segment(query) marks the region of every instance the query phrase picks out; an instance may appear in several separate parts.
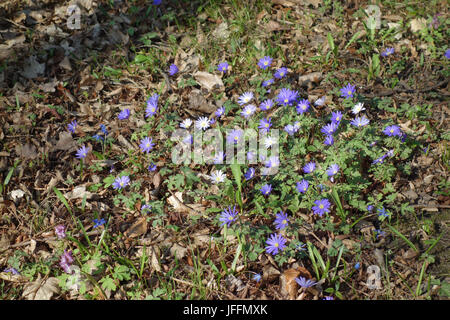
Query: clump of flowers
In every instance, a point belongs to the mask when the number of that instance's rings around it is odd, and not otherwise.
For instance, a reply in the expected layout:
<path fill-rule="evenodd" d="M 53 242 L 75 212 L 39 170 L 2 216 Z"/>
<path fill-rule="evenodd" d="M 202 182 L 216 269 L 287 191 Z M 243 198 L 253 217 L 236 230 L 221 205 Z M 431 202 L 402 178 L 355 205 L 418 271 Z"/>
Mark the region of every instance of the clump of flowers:
<path fill-rule="evenodd" d="M 340 89 L 341 93 L 341 97 L 348 98 L 353 98 L 355 93 L 355 86 L 352 85 L 348 83 L 347 85 Z"/>
<path fill-rule="evenodd" d="M 64 252 L 61 257 L 60 260 L 60 265 L 61 267 L 66 273 L 71 274 L 71 272 L 70 268 L 72 264 L 74 261 L 74 259 L 71 251 L 68 251 L 64 250 Z"/>
<path fill-rule="evenodd" d="M 129 176 L 125 176 L 127 175 L 120 177 L 116 178 L 113 184 L 113 188 L 116 189 L 120 190 L 124 188 L 129 184 L 130 180 Z"/>
<path fill-rule="evenodd" d="M 272 124 L 271 122 L 271 118 L 265 118 L 261 120 L 260 119 L 260 123 L 258 127 L 262 132 L 269 132 L 270 128 Z"/>
<path fill-rule="evenodd" d="M 253 168 L 248 168 L 247 172 L 244 175 L 245 179 L 248 180 L 252 179 L 254 177 L 255 173 L 255 169 Z"/>
<path fill-rule="evenodd" d="M 309 187 L 309 184 L 307 180 L 303 179 L 301 182 L 297 182 L 296 187 L 297 190 L 301 193 L 306 193 Z"/>
<path fill-rule="evenodd" d="M 241 115 L 245 117 L 246 119 L 250 118 L 251 114 L 252 116 L 256 110 L 256 106 L 252 104 L 248 104 L 248 105 L 244 107 L 243 112 L 242 110 Z"/>
<path fill-rule="evenodd" d="M 217 69 L 218 67 L 218 70 L 224 73 L 226 73 L 227 72 L 229 68 L 229 64 L 226 62 L 221 62 L 223 63 L 219 63 Z"/>
<path fill-rule="evenodd" d="M 269 56 L 265 56 L 259 60 L 258 65 L 260 68 L 265 70 L 266 69 L 271 65 L 273 59 Z"/>
<path fill-rule="evenodd" d="M 153 148 L 153 146 L 156 144 L 152 143 L 152 138 L 146 137 L 142 139 L 141 138 L 140 148 L 143 153 L 145 153 L 144 152 L 148 154 Z"/>
<path fill-rule="evenodd" d="M 272 190 L 272 186 L 269 184 L 265 184 L 260 190 L 263 195 L 266 196 L 270 194 Z"/>
<path fill-rule="evenodd" d="M 310 162 L 304 165 L 306 166 L 303 167 L 303 171 L 306 173 L 311 173 L 315 170 L 316 166 L 315 162 Z"/>
<path fill-rule="evenodd" d="M 145 118 L 150 117 L 156 114 L 158 107 L 158 105 L 159 95 L 155 93 L 147 100 L 147 107 L 145 111 L 146 113 Z"/>
<path fill-rule="evenodd" d="M 217 170 L 213 172 L 212 173 L 210 177 L 211 181 L 215 184 L 223 182 L 225 180 L 226 176 L 221 170 Z"/>
<path fill-rule="evenodd" d="M 298 94 L 298 92 L 286 88 L 282 88 L 279 93 L 276 100 L 280 105 L 285 106 L 292 104 L 297 98 Z"/>
<path fill-rule="evenodd" d="M 77 126 L 77 122 L 78 121 L 74 120 L 68 125 L 68 129 L 71 133 L 75 133 L 75 131 Z"/>
<path fill-rule="evenodd" d="M 398 126 L 396 125 L 390 125 L 392 126 L 387 126 L 383 131 L 384 134 L 391 137 L 392 136 L 397 136 L 401 137 L 402 136 L 402 132 Z"/>
<path fill-rule="evenodd" d="M 123 110 L 119 113 L 118 118 L 120 120 L 125 120 L 129 118 L 130 114 L 130 110 L 129 109 L 125 109 Z"/>
<path fill-rule="evenodd" d="M 287 215 L 285 212 L 281 211 L 281 212 L 276 214 L 276 218 L 274 222 L 276 229 L 279 230 L 286 228 L 288 224 L 289 220 Z"/>
<path fill-rule="evenodd" d="M 370 121 L 369 120 L 366 116 L 363 115 L 362 117 L 357 117 L 350 122 L 351 125 L 358 127 L 360 127 L 368 125 Z"/>
<path fill-rule="evenodd" d="M 195 123 L 195 127 L 199 130 L 205 130 L 210 127 L 210 120 L 206 117 L 200 117 Z"/>
<path fill-rule="evenodd" d="M 243 133 L 244 132 L 240 129 L 232 129 L 234 130 L 230 131 L 226 138 L 227 143 L 230 144 L 236 144 L 241 140 Z"/>
<path fill-rule="evenodd" d="M 93 228 L 97 228 L 102 225 L 106 223 L 105 219 L 103 218 L 99 219 L 95 219 L 93 220 L 94 224 Z"/>
<path fill-rule="evenodd" d="M 65 230 L 65 226 L 63 225 L 59 225 L 55 227 L 55 233 L 59 240 L 60 239 L 64 239 L 66 236 Z"/>
<path fill-rule="evenodd" d="M 381 54 L 382 57 L 386 57 L 390 55 L 394 54 L 394 48 L 392 47 L 388 47 L 390 48 L 386 48 L 385 51 L 384 50 Z"/>
<path fill-rule="evenodd" d="M 264 111 L 270 110 L 273 106 L 274 104 L 272 100 L 270 99 L 268 99 L 264 101 L 260 104 L 260 109 Z"/>
<path fill-rule="evenodd" d="M 339 167 L 337 164 L 332 164 L 327 171 L 327 175 L 331 178 L 329 179 L 333 179 L 333 176 L 337 174 L 340 168 Z M 333 180 L 332 181 L 333 183 Z"/>
<path fill-rule="evenodd" d="M 172 76 L 176 74 L 179 70 L 177 66 L 175 64 L 171 64 L 169 68 L 169 75 Z"/>
<path fill-rule="evenodd" d="M 285 244 L 287 241 L 284 237 L 278 234 L 272 234 L 266 242 L 267 246 L 265 248 L 266 252 L 270 254 L 274 255 L 278 254 L 279 251 L 283 251 L 284 250 L 286 246 Z"/>
<path fill-rule="evenodd" d="M 352 108 L 352 113 L 356 115 L 357 114 L 363 110 L 365 110 L 364 105 L 364 103 L 360 103 L 362 102 L 358 103 Z"/>
<path fill-rule="evenodd" d="M 231 206 L 227 209 L 223 210 L 221 215 L 219 219 L 222 223 L 221 226 L 227 225 L 227 227 L 230 227 L 231 223 L 235 221 L 237 219 L 238 211 L 237 212 L 235 205 L 232 210 Z"/>
<path fill-rule="evenodd" d="M 87 147 L 83 145 L 80 149 L 79 148 L 76 154 L 76 158 L 81 159 L 87 158 L 86 157 L 87 155 L 90 149 L 91 148 L 85 148 Z"/>
<path fill-rule="evenodd" d="M 310 102 L 308 100 L 304 99 L 297 104 L 296 110 L 298 114 L 302 114 L 308 111 L 310 107 Z"/>
<path fill-rule="evenodd" d="M 278 79 L 281 79 L 286 76 L 287 72 L 287 68 L 283 67 L 279 69 L 275 72 L 274 77 Z"/>
<path fill-rule="evenodd" d="M 330 211 L 329 209 L 331 205 L 328 199 L 320 199 L 322 200 L 318 200 L 314 201 L 315 206 L 312 207 L 314 214 L 318 215 L 321 217 L 322 217 L 324 213 L 328 213 Z"/>
<path fill-rule="evenodd" d="M 184 120 L 180 123 L 180 127 L 185 129 L 189 129 L 193 122 L 192 121 L 190 118 L 188 118 Z"/>
<path fill-rule="evenodd" d="M 238 104 L 242 106 L 243 105 L 248 103 L 254 98 L 254 94 L 251 92 L 244 92 L 238 99 Z"/>
<path fill-rule="evenodd" d="M 299 276 L 301 277 L 295 278 L 295 280 L 300 286 L 300 287 L 304 288 L 308 288 L 313 286 L 317 284 L 318 283 L 310 279 L 305 279 L 307 278 L 303 277 Z"/>

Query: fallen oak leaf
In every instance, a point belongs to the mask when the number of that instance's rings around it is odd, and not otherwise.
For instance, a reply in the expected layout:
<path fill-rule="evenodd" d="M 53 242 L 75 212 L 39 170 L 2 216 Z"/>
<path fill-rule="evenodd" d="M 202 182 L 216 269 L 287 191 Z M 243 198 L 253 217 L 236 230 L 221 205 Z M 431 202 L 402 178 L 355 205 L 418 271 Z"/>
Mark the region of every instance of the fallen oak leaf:
<path fill-rule="evenodd" d="M 210 73 L 199 71 L 198 71 L 193 75 L 196 81 L 202 86 L 209 90 L 211 90 L 217 88 L 221 90 L 225 89 L 224 88 L 224 85 L 221 79 L 216 75 Z"/>
<path fill-rule="evenodd" d="M 147 232 L 147 228 L 148 224 L 146 218 L 147 217 L 141 217 L 126 230 L 124 234 L 128 237 L 133 238 L 133 237 L 137 237 L 143 235 Z"/>
<path fill-rule="evenodd" d="M 60 294 L 60 288 L 58 284 L 58 279 L 54 277 L 51 277 L 45 280 L 41 280 L 41 275 L 39 274 L 37 279 L 34 282 L 28 283 L 24 286 L 22 297 L 28 300 L 50 300 L 54 294 Z"/>

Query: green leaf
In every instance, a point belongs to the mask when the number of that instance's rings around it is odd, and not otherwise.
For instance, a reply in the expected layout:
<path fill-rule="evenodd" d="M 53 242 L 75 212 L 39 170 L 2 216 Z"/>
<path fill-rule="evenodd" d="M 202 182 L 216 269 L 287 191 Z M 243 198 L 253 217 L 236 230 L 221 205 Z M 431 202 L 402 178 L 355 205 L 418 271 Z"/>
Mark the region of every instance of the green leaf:
<path fill-rule="evenodd" d="M 102 289 L 107 290 L 115 291 L 116 290 L 116 286 L 113 279 L 111 277 L 107 276 L 107 277 L 101 279 L 99 282 L 102 283 Z"/>
<path fill-rule="evenodd" d="M 241 178 L 241 174 L 240 165 L 235 163 L 231 165 L 231 169 L 234 177 L 234 179 L 238 187 L 238 190 L 241 191 L 242 189 Z"/>
<path fill-rule="evenodd" d="M 130 280 L 131 278 L 130 274 L 129 270 L 130 271 L 128 267 L 124 265 L 118 265 L 117 267 L 116 265 L 114 272 L 114 276 L 116 279 L 123 280 Z"/>
<path fill-rule="evenodd" d="M 332 36 L 331 33 L 328 33 L 327 36 L 328 41 L 331 51 L 333 51 L 334 54 L 335 51 L 335 44 Z"/>
<path fill-rule="evenodd" d="M 440 292 L 439 290 L 439 295 L 444 296 L 450 298 L 450 283 L 446 282 L 443 282 L 441 285 Z"/>
<path fill-rule="evenodd" d="M 111 175 L 110 175 L 106 177 L 103 181 L 105 185 L 105 188 L 107 188 L 112 185 L 115 179 L 115 177 Z"/>
<path fill-rule="evenodd" d="M 231 268 L 233 272 L 235 271 L 237 262 L 239 257 L 242 250 L 242 245 L 240 242 L 239 244 L 236 251 L 235 257 L 232 264 Z"/>

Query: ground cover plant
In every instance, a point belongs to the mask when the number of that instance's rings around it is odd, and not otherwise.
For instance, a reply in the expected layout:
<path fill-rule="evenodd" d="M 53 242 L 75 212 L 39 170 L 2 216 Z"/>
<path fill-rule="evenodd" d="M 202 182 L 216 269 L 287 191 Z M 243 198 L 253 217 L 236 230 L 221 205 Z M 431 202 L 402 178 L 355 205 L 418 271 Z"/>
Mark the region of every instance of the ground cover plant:
<path fill-rule="evenodd" d="M 449 295 L 448 217 L 449 211 L 448 81 L 450 60 L 447 6 L 441 0 L 426 3 L 381 1 L 372 4 L 359 1 L 268 0 L 152 1 L 131 0 L 127 1 L 86 1 L 68 10 L 70 3 L 43 1 L 39 9 L 26 10 L 26 4 L 11 1 L 2 7 L 1 51 L 0 138 L 0 298 L 5 299 L 295 299 L 299 300 L 412 299 L 446 299 Z"/>

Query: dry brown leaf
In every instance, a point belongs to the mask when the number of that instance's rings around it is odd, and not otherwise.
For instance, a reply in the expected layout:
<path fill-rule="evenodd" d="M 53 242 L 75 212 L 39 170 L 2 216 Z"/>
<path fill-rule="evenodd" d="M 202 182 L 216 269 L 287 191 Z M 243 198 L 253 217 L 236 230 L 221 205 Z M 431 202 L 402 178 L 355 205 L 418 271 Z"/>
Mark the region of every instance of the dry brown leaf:
<path fill-rule="evenodd" d="M 225 40 L 229 38 L 230 34 L 230 32 L 228 28 L 228 24 L 226 22 L 222 22 L 221 24 L 217 26 L 215 30 L 212 32 L 212 36 L 217 40 Z"/>
<path fill-rule="evenodd" d="M 184 193 L 180 192 L 176 192 L 176 193 L 171 195 L 167 200 L 168 203 L 174 207 L 175 212 L 180 213 L 187 213 L 195 215 L 200 215 L 205 209 L 203 205 L 199 204 L 187 204 L 189 205 L 184 204 L 182 198 Z"/>
<path fill-rule="evenodd" d="M 24 65 L 24 69 L 21 75 L 28 79 L 32 79 L 44 74 L 45 70 L 45 63 L 40 63 L 38 62 L 36 57 L 34 56 L 30 56 L 26 61 Z"/>
<path fill-rule="evenodd" d="M 270 282 L 275 281 L 278 277 L 279 279 L 280 271 L 276 269 L 276 268 L 269 264 L 266 264 L 263 268 L 263 279 L 266 281 Z"/>
<path fill-rule="evenodd" d="M 141 217 L 126 230 L 124 234 L 129 237 L 134 238 L 132 237 L 137 237 L 143 235 L 147 232 L 147 228 L 148 224 L 146 219 L 145 217 Z"/>
<path fill-rule="evenodd" d="M 39 88 L 43 90 L 43 91 L 48 93 L 57 91 L 56 90 L 55 87 L 62 83 L 55 78 L 53 80 L 44 84 L 39 85 Z"/>
<path fill-rule="evenodd" d="M 270 32 L 282 30 L 285 29 L 280 25 L 281 24 L 275 21 L 271 20 L 265 25 L 265 30 L 270 33 Z"/>
<path fill-rule="evenodd" d="M 151 263 L 152 269 L 158 272 L 161 272 L 162 269 L 155 251 L 153 248 L 151 256 Z"/>
<path fill-rule="evenodd" d="M 50 300 L 54 294 L 60 294 L 60 288 L 58 284 L 58 279 L 54 277 L 51 277 L 45 280 L 41 280 L 40 273 L 37 279 L 33 282 L 25 284 L 23 292 L 21 296 L 28 300 Z"/>
<path fill-rule="evenodd" d="M 322 2 L 322 0 L 272 0 L 273 3 L 278 4 L 289 7 L 292 7 L 296 5 L 304 5 L 308 6 L 309 5 L 313 5 L 317 9 Z"/>
<path fill-rule="evenodd" d="M 189 109 L 196 110 L 206 113 L 211 113 L 215 111 L 216 109 L 213 105 L 209 104 L 205 97 L 203 96 L 199 90 L 192 90 L 189 97 Z"/>
<path fill-rule="evenodd" d="M 308 74 L 300 76 L 299 75 L 298 81 L 300 86 L 304 86 L 309 84 L 312 83 L 319 83 L 323 78 L 323 73 L 321 72 L 315 72 Z"/>
<path fill-rule="evenodd" d="M 411 247 L 410 249 L 409 249 L 402 254 L 402 258 L 407 260 L 412 259 L 418 256 L 418 252 L 417 251 L 412 249 Z"/>
<path fill-rule="evenodd" d="M 18 202 L 16 201 L 20 199 L 25 195 L 25 191 L 24 193 L 21 189 L 18 189 L 11 191 L 10 195 L 12 200 L 15 202 Z"/>
<path fill-rule="evenodd" d="M 6 281 L 18 283 L 25 283 L 29 282 L 29 279 L 21 275 L 17 274 L 17 275 L 10 272 L 0 272 L 0 279 Z"/>
<path fill-rule="evenodd" d="M 223 90 L 224 89 L 224 85 L 221 79 L 216 75 L 206 72 L 198 71 L 192 75 L 194 76 L 194 77 L 197 82 L 208 90 L 219 89 Z"/>
<path fill-rule="evenodd" d="M 295 300 L 297 295 L 298 289 L 298 285 L 295 279 L 300 273 L 298 270 L 290 268 L 292 269 L 286 269 L 280 277 L 280 281 L 281 293 L 285 296 L 289 296 L 289 299 L 294 300 Z"/>
<path fill-rule="evenodd" d="M 413 33 L 424 29 L 427 27 L 426 23 L 426 19 L 424 18 L 417 18 L 412 20 L 411 21 L 410 28 Z"/>
<path fill-rule="evenodd" d="M 188 249 L 176 243 L 175 244 L 174 243 L 170 249 L 170 253 L 174 256 L 179 260 L 180 260 L 185 257 L 185 256 L 188 251 Z"/>
<path fill-rule="evenodd" d="M 34 145 L 27 143 L 24 145 L 17 144 L 16 147 L 16 153 L 21 157 L 27 159 L 34 159 L 38 157 L 38 155 L 36 147 Z"/>
<path fill-rule="evenodd" d="M 73 190 L 69 192 L 64 194 L 64 195 L 68 200 L 79 199 L 84 199 L 85 196 L 87 200 L 88 199 L 91 199 L 93 195 L 91 192 L 87 191 L 86 190 L 86 186 L 84 185 L 80 186 L 78 186 L 73 189 Z"/>
<path fill-rule="evenodd" d="M 0 250 L 7 249 L 9 247 L 10 243 L 10 241 L 7 235 L 5 234 L 7 233 L 3 233 L 0 239 Z"/>
<path fill-rule="evenodd" d="M 153 180 L 152 181 L 155 188 L 155 190 L 156 188 L 157 190 L 161 183 L 161 176 L 159 172 L 158 172 L 153 176 Z"/>
<path fill-rule="evenodd" d="M 71 133 L 66 131 L 60 132 L 59 139 L 56 145 L 51 150 L 51 151 L 60 150 L 67 151 L 76 148 L 76 143 L 72 137 Z"/>

